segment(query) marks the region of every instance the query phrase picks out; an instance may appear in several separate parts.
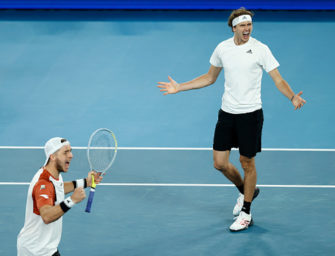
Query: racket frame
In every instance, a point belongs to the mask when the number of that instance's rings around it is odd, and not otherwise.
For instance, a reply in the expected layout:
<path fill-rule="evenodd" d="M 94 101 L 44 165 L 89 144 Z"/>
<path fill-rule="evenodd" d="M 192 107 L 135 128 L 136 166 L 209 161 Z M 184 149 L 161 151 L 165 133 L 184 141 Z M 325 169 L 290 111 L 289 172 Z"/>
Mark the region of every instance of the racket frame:
<path fill-rule="evenodd" d="M 111 167 L 115 160 L 117 153 L 117 141 L 115 136 L 113 132 L 110 130 L 106 128 L 99 128 L 92 133 L 89 139 L 87 150 L 87 158 L 90 166 L 90 170 L 92 171 L 96 171 L 93 168 L 90 158 L 90 146 L 93 139 L 96 134 L 101 131 L 105 131 L 111 134 L 114 140 L 114 145 L 115 143 L 114 150 L 114 154 L 112 159 L 108 166 L 105 169 L 97 171 L 101 172 L 101 175 L 105 175 L 106 171 Z M 89 196 L 86 207 L 85 212 L 90 213 L 93 200 L 95 193 L 96 185 L 94 181 L 94 176 L 92 173 L 92 182 L 90 190 Z"/>
<path fill-rule="evenodd" d="M 115 145 L 114 148 L 114 154 L 112 159 L 108 166 L 105 169 L 101 170 L 96 170 L 102 173 L 102 175 L 105 175 L 106 171 L 111 167 L 115 160 L 117 153 L 117 141 L 115 136 L 113 132 L 110 130 L 106 128 L 100 128 L 96 130 L 95 130 L 91 135 L 89 139 L 87 150 L 87 158 L 90 166 L 90 170 L 94 171 L 90 158 L 90 148 L 92 148 L 92 147 L 90 146 L 93 139 L 96 134 L 101 131 L 105 131 L 111 134 L 114 140 Z M 107 147 L 106 149 L 108 149 Z"/>

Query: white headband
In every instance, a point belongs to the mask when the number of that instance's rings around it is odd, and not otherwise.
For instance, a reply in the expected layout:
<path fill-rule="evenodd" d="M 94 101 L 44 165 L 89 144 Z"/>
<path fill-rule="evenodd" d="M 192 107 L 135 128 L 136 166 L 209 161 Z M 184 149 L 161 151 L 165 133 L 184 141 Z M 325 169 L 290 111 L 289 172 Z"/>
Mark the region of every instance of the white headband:
<path fill-rule="evenodd" d="M 242 22 L 247 21 L 252 21 L 252 19 L 250 15 L 242 15 L 240 16 L 239 16 L 233 19 L 232 24 L 233 27 L 237 25 Z"/>

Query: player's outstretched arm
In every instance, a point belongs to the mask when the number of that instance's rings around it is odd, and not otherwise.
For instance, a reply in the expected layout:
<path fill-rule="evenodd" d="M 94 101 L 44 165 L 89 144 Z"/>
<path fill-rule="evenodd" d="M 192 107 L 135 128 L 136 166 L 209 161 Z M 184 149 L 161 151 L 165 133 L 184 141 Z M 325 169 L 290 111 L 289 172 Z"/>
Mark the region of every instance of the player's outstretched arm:
<path fill-rule="evenodd" d="M 306 102 L 301 96 L 303 92 L 302 91 L 297 94 L 295 94 L 287 82 L 283 79 L 278 70 L 279 69 L 275 69 L 269 72 L 269 73 L 279 91 L 289 99 L 292 103 L 295 109 L 300 109 Z"/>
<path fill-rule="evenodd" d="M 188 82 L 183 83 L 179 84 L 169 76 L 168 75 L 169 82 L 158 82 L 158 83 L 157 87 L 161 89 L 159 90 L 165 93 L 162 93 L 165 95 L 170 94 L 174 94 L 179 92 L 184 91 L 195 89 L 199 89 L 210 85 L 214 83 L 222 69 L 223 68 L 212 66 L 211 66 L 208 72 L 209 73 L 207 73 Z"/>

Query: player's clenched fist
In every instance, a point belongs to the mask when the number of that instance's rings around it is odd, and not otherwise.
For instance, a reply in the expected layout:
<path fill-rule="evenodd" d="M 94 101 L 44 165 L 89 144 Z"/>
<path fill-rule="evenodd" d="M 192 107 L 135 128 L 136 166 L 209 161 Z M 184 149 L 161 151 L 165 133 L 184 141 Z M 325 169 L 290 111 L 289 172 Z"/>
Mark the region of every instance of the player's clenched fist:
<path fill-rule="evenodd" d="M 86 195 L 84 189 L 81 187 L 77 188 L 76 188 L 73 193 L 71 197 L 71 198 L 74 203 L 78 203 L 85 199 Z"/>

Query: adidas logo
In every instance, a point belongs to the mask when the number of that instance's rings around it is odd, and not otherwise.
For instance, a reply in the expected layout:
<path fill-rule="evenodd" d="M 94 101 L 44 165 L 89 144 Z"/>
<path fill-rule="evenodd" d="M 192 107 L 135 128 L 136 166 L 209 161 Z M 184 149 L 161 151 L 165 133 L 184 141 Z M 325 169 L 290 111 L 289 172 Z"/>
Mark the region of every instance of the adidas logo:
<path fill-rule="evenodd" d="M 247 19 L 246 15 L 245 17 L 244 15 L 242 19 L 243 20 Z"/>
<path fill-rule="evenodd" d="M 247 53 L 252 54 L 252 50 L 251 49 L 246 52 Z"/>

